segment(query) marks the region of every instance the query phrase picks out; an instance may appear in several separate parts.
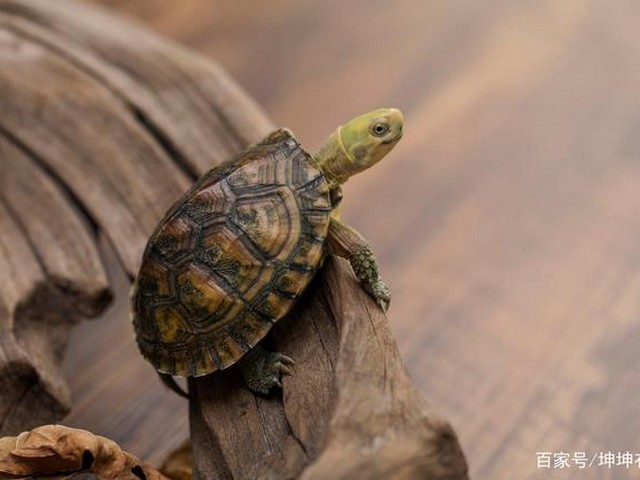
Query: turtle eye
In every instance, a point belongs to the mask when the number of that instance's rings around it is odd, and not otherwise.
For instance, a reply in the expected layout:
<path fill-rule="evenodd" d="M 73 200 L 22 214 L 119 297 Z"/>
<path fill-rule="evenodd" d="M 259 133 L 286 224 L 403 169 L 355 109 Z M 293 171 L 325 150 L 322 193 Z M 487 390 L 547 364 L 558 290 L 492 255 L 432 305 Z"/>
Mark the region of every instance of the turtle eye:
<path fill-rule="evenodd" d="M 389 129 L 388 125 L 384 123 L 378 123 L 374 125 L 372 129 L 372 133 L 376 136 L 380 137 L 388 133 Z"/>

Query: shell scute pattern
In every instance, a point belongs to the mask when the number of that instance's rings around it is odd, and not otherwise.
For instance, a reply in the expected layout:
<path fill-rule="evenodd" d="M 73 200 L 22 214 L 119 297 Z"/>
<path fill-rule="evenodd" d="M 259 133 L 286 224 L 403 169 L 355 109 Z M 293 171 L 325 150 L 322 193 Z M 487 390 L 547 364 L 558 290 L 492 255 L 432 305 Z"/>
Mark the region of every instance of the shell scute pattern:
<path fill-rule="evenodd" d="M 211 185 L 196 193 L 184 203 L 182 210 L 186 215 L 192 218 L 195 222 L 204 226 L 213 223 L 220 222 L 224 222 L 224 216 L 229 213 L 228 210 L 233 203 L 234 197 L 230 189 L 222 182 Z"/>
<path fill-rule="evenodd" d="M 174 219 L 174 221 L 167 223 L 166 228 L 161 230 L 151 243 L 152 248 L 156 250 L 160 258 L 162 258 L 164 264 L 174 267 L 189 260 L 193 255 L 200 231 L 200 226 L 190 220 L 187 216 Z"/>
<path fill-rule="evenodd" d="M 272 273 L 272 266 L 260 260 L 259 256 L 255 254 L 255 250 L 242 241 L 241 235 L 227 225 L 217 225 L 206 230 L 202 240 L 203 246 L 200 250 L 200 262 L 204 264 L 223 282 L 243 297 L 250 298 L 256 293 L 255 289 L 260 288 L 266 284 Z"/>
<path fill-rule="evenodd" d="M 189 323 L 197 332 L 209 325 L 221 322 L 232 311 L 240 310 L 245 304 L 239 296 L 227 293 L 223 284 L 204 266 L 195 263 L 182 271 L 178 277 L 179 291 L 178 301 L 186 310 Z"/>
<path fill-rule="evenodd" d="M 286 315 L 309 282 L 322 257 L 331 208 L 327 182 L 287 130 L 279 130 L 246 151 L 229 164 L 209 171 L 171 208 L 152 236 L 145 252 L 134 295 L 134 323 L 140 348 L 144 356 L 161 372 L 185 376 L 203 375 L 230 366 L 267 334 L 273 323 Z"/>
<path fill-rule="evenodd" d="M 284 186 L 265 194 L 255 195 L 249 194 L 239 198 L 233 215 L 231 219 L 250 241 L 259 251 L 262 256 L 266 260 L 288 256 L 295 247 L 299 233 L 300 214 L 295 194 L 289 189 Z"/>

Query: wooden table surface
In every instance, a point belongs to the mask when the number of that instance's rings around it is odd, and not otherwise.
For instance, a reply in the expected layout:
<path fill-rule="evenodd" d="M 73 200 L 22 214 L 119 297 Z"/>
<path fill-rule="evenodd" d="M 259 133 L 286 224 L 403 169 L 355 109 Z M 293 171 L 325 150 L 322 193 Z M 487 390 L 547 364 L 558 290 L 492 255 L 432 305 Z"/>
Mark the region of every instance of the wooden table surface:
<path fill-rule="evenodd" d="M 221 62 L 278 123 L 292 128 L 309 148 L 316 148 L 335 126 L 355 114 L 381 106 L 397 106 L 406 113 L 406 137 L 386 161 L 345 186 L 345 217 L 372 242 L 395 296 L 389 315 L 400 349 L 415 380 L 433 406 L 453 422 L 468 457 L 473 479 L 637 479 L 640 467 L 597 467 L 598 459 L 587 469 L 537 469 L 536 452 L 586 452 L 590 460 L 600 451 L 640 453 L 640 372 L 637 353 L 640 347 L 640 53 L 638 31 L 639 2 L 632 0 L 483 1 L 407 0 L 388 2 L 322 0 L 255 2 L 188 0 L 101 0 L 110 7 L 136 17 L 155 30 Z M 187 406 L 164 390 L 136 352 L 128 319 L 125 282 L 114 269 L 119 286 L 117 302 L 105 318 L 83 324 L 75 333 L 65 365 L 74 391 L 74 410 L 66 422 L 110 436 L 144 458 L 156 463 L 188 434 Z"/>

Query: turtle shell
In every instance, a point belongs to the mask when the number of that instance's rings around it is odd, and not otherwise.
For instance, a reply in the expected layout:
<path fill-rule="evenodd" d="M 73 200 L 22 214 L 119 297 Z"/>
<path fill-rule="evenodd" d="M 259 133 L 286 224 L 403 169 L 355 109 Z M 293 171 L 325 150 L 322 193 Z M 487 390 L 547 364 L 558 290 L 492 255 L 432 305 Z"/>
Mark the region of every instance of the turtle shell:
<path fill-rule="evenodd" d="M 308 153 L 303 150 L 289 131 L 282 129 L 273 133 L 229 163 L 206 173 L 169 210 L 152 235 L 145 250 L 133 293 L 133 318 L 137 342 L 144 357 L 160 372 L 183 376 L 200 376 L 232 365 L 268 333 L 274 323 L 286 315 L 309 283 L 322 259 L 331 210 L 328 184 Z"/>

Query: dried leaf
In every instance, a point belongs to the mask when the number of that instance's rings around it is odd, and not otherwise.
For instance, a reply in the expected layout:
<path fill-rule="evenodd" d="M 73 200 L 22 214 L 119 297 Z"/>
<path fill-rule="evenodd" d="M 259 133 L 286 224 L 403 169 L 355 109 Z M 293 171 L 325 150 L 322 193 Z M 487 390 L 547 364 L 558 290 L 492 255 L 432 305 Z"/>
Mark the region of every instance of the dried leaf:
<path fill-rule="evenodd" d="M 0 438 L 0 478 L 17 478 L 40 475 L 47 475 L 63 473 L 90 472 L 103 479 L 137 479 L 158 480 L 167 479 L 162 474 L 141 463 L 137 457 L 125 452 L 114 442 L 106 438 L 95 435 L 88 431 L 66 427 L 61 425 L 45 425 L 13 437 Z"/>
<path fill-rule="evenodd" d="M 191 441 L 187 440 L 180 447 L 169 454 L 160 469 L 161 472 L 167 477 L 172 480 L 190 480 L 192 477 L 193 465 Z"/>

